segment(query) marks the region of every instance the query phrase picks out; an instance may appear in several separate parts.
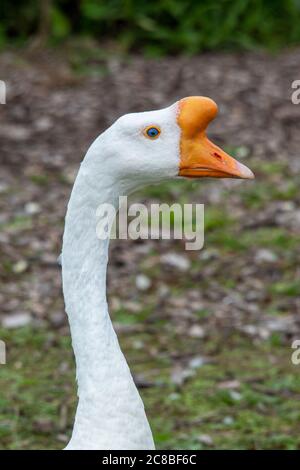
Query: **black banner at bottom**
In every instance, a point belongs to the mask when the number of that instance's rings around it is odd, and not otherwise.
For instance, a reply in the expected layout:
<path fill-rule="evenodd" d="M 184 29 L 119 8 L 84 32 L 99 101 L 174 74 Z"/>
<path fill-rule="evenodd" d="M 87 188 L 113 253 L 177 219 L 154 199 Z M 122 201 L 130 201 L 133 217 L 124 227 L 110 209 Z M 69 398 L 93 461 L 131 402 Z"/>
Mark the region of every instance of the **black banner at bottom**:
<path fill-rule="evenodd" d="M 240 465 L 249 465 L 253 466 L 257 463 L 265 463 L 268 469 L 272 463 L 286 467 L 289 464 L 293 465 L 297 463 L 299 456 L 298 452 L 290 451 L 204 451 L 183 450 L 165 451 L 39 451 L 2 451 L 0 457 L 1 465 L 19 463 L 22 465 L 27 464 L 33 467 L 37 464 L 40 466 L 61 463 L 93 466 L 93 468 L 109 466 L 117 466 L 134 469 L 146 465 L 150 466 L 165 465 L 170 465 L 174 467 L 180 466 L 187 467 L 199 465 L 203 468 L 210 468 L 210 465 L 230 465 L 231 468 L 237 467 L 240 469 Z"/>

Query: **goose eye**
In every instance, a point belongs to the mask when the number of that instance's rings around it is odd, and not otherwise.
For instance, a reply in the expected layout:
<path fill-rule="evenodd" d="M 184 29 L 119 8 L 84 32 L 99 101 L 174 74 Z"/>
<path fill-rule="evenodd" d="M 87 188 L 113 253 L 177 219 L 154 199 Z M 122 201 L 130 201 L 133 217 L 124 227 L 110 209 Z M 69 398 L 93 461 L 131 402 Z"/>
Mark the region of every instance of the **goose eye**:
<path fill-rule="evenodd" d="M 149 138 L 151 139 L 155 139 L 159 137 L 160 133 L 161 132 L 159 128 L 155 126 L 148 126 L 144 131 L 144 135 Z"/>

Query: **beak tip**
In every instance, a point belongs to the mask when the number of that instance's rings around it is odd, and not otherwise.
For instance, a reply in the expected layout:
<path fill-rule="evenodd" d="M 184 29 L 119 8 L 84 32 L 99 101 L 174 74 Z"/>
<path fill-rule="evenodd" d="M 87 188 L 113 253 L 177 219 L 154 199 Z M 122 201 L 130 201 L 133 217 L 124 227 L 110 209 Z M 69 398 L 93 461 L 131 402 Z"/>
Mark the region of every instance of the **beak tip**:
<path fill-rule="evenodd" d="M 255 179 L 255 175 L 253 173 L 248 167 L 241 163 L 237 162 L 238 169 L 240 173 L 241 176 L 240 177 L 244 179 Z"/>

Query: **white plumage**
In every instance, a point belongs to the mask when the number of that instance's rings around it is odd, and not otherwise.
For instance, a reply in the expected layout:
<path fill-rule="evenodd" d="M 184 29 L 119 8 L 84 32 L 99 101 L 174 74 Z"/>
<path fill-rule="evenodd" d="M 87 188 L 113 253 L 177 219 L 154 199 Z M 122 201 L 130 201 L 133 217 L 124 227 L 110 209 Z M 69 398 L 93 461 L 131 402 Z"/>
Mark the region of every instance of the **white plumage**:
<path fill-rule="evenodd" d="M 73 348 L 75 352 L 79 399 L 72 437 L 66 449 L 154 449 L 152 434 L 145 413 L 143 403 L 135 386 L 126 361 L 121 351 L 108 313 L 106 297 L 106 273 L 108 257 L 108 240 L 99 240 L 96 235 L 96 210 L 100 203 L 110 203 L 117 207 L 119 196 L 128 194 L 142 186 L 178 176 L 181 158 L 181 129 L 178 123 L 179 104 L 175 103 L 171 107 L 157 111 L 125 115 L 118 120 L 91 145 L 80 167 L 69 202 L 66 217 L 61 260 L 65 303 L 71 330 Z M 159 138 L 153 139 L 145 137 L 144 129 L 153 125 L 159 127 L 161 131 Z"/>

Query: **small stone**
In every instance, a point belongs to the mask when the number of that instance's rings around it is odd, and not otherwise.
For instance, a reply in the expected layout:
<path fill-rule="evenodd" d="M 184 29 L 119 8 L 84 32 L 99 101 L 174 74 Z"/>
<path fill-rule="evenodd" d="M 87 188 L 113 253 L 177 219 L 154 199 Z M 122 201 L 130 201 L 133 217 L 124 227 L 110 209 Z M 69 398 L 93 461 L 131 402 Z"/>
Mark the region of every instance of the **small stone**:
<path fill-rule="evenodd" d="M 258 330 L 259 337 L 264 340 L 268 339 L 270 336 L 270 332 L 267 328 L 261 327 L 259 327 Z"/>
<path fill-rule="evenodd" d="M 142 307 L 140 303 L 133 301 L 127 301 L 123 303 L 123 305 L 127 310 L 131 312 L 136 313 L 140 312 L 142 309 Z"/>
<path fill-rule="evenodd" d="M 186 380 L 194 375 L 194 371 L 193 370 L 184 368 L 178 365 L 173 368 L 171 375 L 171 379 L 172 383 L 176 385 L 181 386 Z"/>
<path fill-rule="evenodd" d="M 30 138 L 31 134 L 31 129 L 28 127 L 22 126 L 15 123 L 14 124 L 8 125 L 1 125 L 1 129 L 0 130 L 1 136 L 3 136 L 10 140 L 19 142 L 24 141 Z"/>
<path fill-rule="evenodd" d="M 12 268 L 14 273 L 19 274 L 24 272 L 28 268 L 28 264 L 26 260 L 21 260 L 14 264 Z"/>
<path fill-rule="evenodd" d="M 169 400 L 174 401 L 175 401 L 181 398 L 180 394 L 175 392 L 173 393 L 172 393 L 168 396 Z"/>
<path fill-rule="evenodd" d="M 67 167 L 63 172 L 63 176 L 68 184 L 73 184 L 76 178 L 78 172 L 78 168 L 74 166 Z"/>
<path fill-rule="evenodd" d="M 258 328 L 254 325 L 245 325 L 240 328 L 241 330 L 242 331 L 251 336 L 254 336 L 258 334 Z"/>
<path fill-rule="evenodd" d="M 189 362 L 188 366 L 193 369 L 196 369 L 202 367 L 206 362 L 205 358 L 204 358 L 201 356 L 194 356 Z"/>
<path fill-rule="evenodd" d="M 221 389 L 226 389 L 230 390 L 231 389 L 235 389 L 240 388 L 241 384 L 238 380 L 233 380 L 229 381 L 225 381 L 218 384 L 218 388 Z"/>
<path fill-rule="evenodd" d="M 44 418 L 38 418 L 34 420 L 34 427 L 36 431 L 47 434 L 52 432 L 54 428 L 54 423 L 50 419 Z"/>
<path fill-rule="evenodd" d="M 9 185 L 5 182 L 0 182 L 0 193 L 4 193 L 9 189 Z"/>
<path fill-rule="evenodd" d="M 238 392 L 234 390 L 230 390 L 229 394 L 230 394 L 231 399 L 233 399 L 235 401 L 239 401 L 243 398 L 242 397 L 241 393 Z"/>
<path fill-rule="evenodd" d="M 137 289 L 143 291 L 144 291 L 148 290 L 151 286 L 151 281 L 147 276 L 143 274 L 140 274 L 136 276 L 136 281 L 135 279 Z"/>
<path fill-rule="evenodd" d="M 26 312 L 21 312 L 19 313 L 12 314 L 8 315 L 5 315 L 2 320 L 2 326 L 3 328 L 12 329 L 26 326 L 32 322 L 32 318 L 30 314 Z"/>
<path fill-rule="evenodd" d="M 219 258 L 220 254 L 218 250 L 217 249 L 207 248 L 206 249 L 202 251 L 199 255 L 199 258 L 204 261 L 208 261 L 213 260 Z"/>
<path fill-rule="evenodd" d="M 282 316 L 280 317 L 267 319 L 265 326 L 269 332 L 291 332 L 295 331 L 295 321 L 292 315 L 287 316 L 286 314 L 286 316 Z"/>
<path fill-rule="evenodd" d="M 225 425 L 229 425 L 228 426 L 233 424 L 234 423 L 234 419 L 230 416 L 226 416 L 223 420 L 223 422 Z"/>
<path fill-rule="evenodd" d="M 25 210 L 26 214 L 31 215 L 32 215 L 36 214 L 40 212 L 40 205 L 38 203 L 34 202 L 29 202 L 25 204 Z"/>
<path fill-rule="evenodd" d="M 189 259 L 181 255 L 174 253 L 168 253 L 166 254 L 161 256 L 161 262 L 164 264 L 177 269 L 181 271 L 187 271 L 190 267 L 191 264 Z"/>
<path fill-rule="evenodd" d="M 278 259 L 277 255 L 273 252 L 271 250 L 265 249 L 261 249 L 257 251 L 255 255 L 255 261 L 257 261 L 259 263 L 275 263 Z"/>
<path fill-rule="evenodd" d="M 134 340 L 136 341 L 133 341 L 132 345 L 134 349 L 140 350 L 144 348 L 145 346 L 143 341 L 139 340 Z"/>
<path fill-rule="evenodd" d="M 49 130 L 52 126 L 52 120 L 48 117 L 47 116 L 37 119 L 34 124 L 37 130 L 40 131 L 44 131 Z"/>
<path fill-rule="evenodd" d="M 69 438 L 66 434 L 60 433 L 57 436 L 57 440 L 63 443 L 67 443 L 69 440 Z"/>
<path fill-rule="evenodd" d="M 190 337 L 197 338 L 203 338 L 205 336 L 205 332 L 203 328 L 199 325 L 194 324 L 191 328 L 190 328 L 188 333 Z"/>
<path fill-rule="evenodd" d="M 198 436 L 198 441 L 208 446 L 209 446 L 213 445 L 213 441 L 212 437 L 206 434 L 202 434 Z"/>
<path fill-rule="evenodd" d="M 110 300 L 110 304 L 111 308 L 113 311 L 118 310 L 121 308 L 122 304 L 119 298 L 115 296 L 111 296 Z"/>
<path fill-rule="evenodd" d="M 169 287 L 161 282 L 158 288 L 157 294 L 159 298 L 164 298 L 168 296 L 170 290 Z"/>

